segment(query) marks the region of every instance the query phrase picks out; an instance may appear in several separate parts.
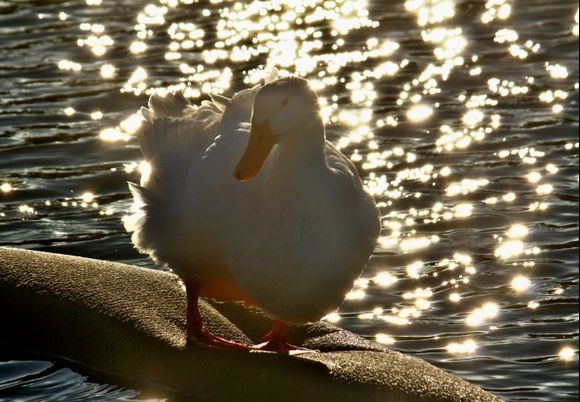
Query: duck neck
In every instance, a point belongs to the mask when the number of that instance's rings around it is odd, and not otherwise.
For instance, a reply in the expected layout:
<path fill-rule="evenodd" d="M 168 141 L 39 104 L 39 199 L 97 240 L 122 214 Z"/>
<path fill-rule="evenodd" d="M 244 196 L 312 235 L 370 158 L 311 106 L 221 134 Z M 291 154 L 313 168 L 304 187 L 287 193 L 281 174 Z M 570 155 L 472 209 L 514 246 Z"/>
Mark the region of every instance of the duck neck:
<path fill-rule="evenodd" d="M 302 132 L 279 144 L 272 166 L 272 173 L 278 177 L 274 180 L 280 180 L 280 176 L 306 177 L 313 173 L 326 165 L 325 154 L 325 129 L 321 118 L 317 117 L 304 127 Z"/>

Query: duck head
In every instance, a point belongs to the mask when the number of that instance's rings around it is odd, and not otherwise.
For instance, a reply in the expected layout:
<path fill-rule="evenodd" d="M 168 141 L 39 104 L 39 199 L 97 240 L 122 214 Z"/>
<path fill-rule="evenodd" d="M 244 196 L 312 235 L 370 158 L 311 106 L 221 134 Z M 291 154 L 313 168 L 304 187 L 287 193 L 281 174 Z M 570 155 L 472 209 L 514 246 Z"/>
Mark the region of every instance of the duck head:
<path fill-rule="evenodd" d="M 298 144 L 305 146 L 309 142 L 324 139 L 324 130 L 322 120 L 320 116 L 320 108 L 317 95 L 310 87 L 307 80 L 296 77 L 285 77 L 263 86 L 259 91 L 254 102 L 251 129 L 248 145 L 234 171 L 234 176 L 237 180 L 246 181 L 256 177 L 275 145 Z M 322 130 L 312 130 L 313 126 L 317 127 L 321 126 Z M 320 139 L 314 138 L 318 135 Z"/>

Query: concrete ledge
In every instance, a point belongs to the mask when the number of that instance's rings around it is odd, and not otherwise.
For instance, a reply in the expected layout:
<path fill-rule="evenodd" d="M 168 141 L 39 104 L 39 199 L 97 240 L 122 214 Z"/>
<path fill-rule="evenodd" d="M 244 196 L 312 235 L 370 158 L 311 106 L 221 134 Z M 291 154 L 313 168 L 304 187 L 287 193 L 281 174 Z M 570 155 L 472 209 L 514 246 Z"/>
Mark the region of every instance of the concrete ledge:
<path fill-rule="evenodd" d="M 121 384 L 128 380 L 183 396 L 190 400 L 226 402 L 303 402 L 403 401 L 494 402 L 500 399 L 461 379 L 416 358 L 405 356 L 330 325 L 321 323 L 294 328 L 290 334 L 291 341 L 323 352 L 292 357 L 263 353 L 208 351 L 186 346 L 183 313 L 185 306 L 185 295 L 176 277 L 170 274 L 116 263 L 16 249 L 0 248 L 0 319 L 2 323 L 0 342 L 66 360 L 91 371 L 118 378 Z M 202 303 L 202 313 L 211 330 L 221 336 L 250 344 L 266 332 L 271 322 L 257 310 L 249 310 L 235 303 Z"/>

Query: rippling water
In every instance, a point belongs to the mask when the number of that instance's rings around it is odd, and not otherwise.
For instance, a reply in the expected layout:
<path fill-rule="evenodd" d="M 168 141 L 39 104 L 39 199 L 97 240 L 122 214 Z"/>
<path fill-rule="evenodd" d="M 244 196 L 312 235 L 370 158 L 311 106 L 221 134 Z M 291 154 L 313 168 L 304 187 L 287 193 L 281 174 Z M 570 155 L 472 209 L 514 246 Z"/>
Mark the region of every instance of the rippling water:
<path fill-rule="evenodd" d="M 573 401 L 578 397 L 578 2 L 563 0 L 421 0 L 399 1 L 367 0 L 238 2 L 225 0 L 137 1 L 0 1 L 0 244 L 151 266 L 148 260 L 134 251 L 121 221 L 132 205 L 125 181 L 136 180 L 145 167 L 132 134 L 141 123 L 137 111 L 151 92 L 182 88 L 194 103 L 212 93 L 230 94 L 263 78 L 265 66 L 306 76 L 320 93 L 329 136 L 360 167 L 366 185 L 382 208 L 384 229 L 372 261 L 339 311 L 325 318 L 333 323 L 449 370 L 509 400 Z M 139 397 L 139 392 L 93 381 L 58 363 L 37 360 L 6 350 L 0 356 L 0 398 L 7 400 L 131 400 Z"/>

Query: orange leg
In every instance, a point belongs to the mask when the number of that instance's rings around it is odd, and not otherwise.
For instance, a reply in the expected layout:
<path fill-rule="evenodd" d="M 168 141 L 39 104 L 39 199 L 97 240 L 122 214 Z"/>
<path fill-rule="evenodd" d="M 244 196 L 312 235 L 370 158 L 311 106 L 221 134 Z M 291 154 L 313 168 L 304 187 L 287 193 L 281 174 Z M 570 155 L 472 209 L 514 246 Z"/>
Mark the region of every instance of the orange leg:
<path fill-rule="evenodd" d="M 271 331 L 260 340 L 264 343 L 254 346 L 254 349 L 266 351 L 270 351 L 282 354 L 295 354 L 313 352 L 317 351 L 292 345 L 287 343 L 285 338 L 288 327 L 286 323 L 279 321 L 275 321 Z"/>
<path fill-rule="evenodd" d="M 199 297 L 200 287 L 199 283 L 193 280 L 185 280 L 184 282 L 186 289 L 187 301 L 186 320 L 187 338 L 189 343 L 202 348 L 219 349 L 250 350 L 249 346 L 221 338 L 212 334 L 205 329 L 202 320 L 199 310 Z"/>

